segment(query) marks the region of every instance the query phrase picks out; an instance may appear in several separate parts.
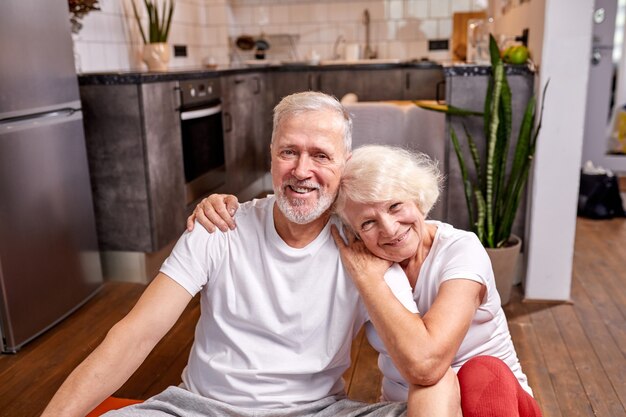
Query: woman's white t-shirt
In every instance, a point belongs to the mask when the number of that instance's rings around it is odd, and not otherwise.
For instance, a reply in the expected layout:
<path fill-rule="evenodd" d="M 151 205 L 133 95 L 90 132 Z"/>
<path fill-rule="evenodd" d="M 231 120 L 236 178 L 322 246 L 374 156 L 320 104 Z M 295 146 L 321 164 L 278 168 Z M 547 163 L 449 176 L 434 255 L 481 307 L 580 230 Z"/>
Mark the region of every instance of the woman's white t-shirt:
<path fill-rule="evenodd" d="M 510 368 L 523 388 L 532 395 L 532 391 L 528 385 L 527 379 L 520 366 L 510 335 L 505 315 L 501 307 L 501 301 L 497 291 L 489 257 L 475 234 L 457 229 L 450 225 L 436 221 L 428 221 L 427 223 L 437 225 L 437 230 L 431 249 L 420 270 L 413 294 L 415 305 L 401 301 L 410 311 L 418 310 L 422 315 L 426 314 L 434 302 L 441 284 L 446 281 L 454 279 L 468 279 L 485 285 L 487 289 L 485 298 L 474 316 L 466 336 L 462 342 L 451 366 L 457 372 L 464 363 L 471 358 L 480 355 L 490 355 L 503 360 Z M 371 345 L 380 353 L 378 363 L 383 374 L 382 399 L 392 401 L 406 401 L 408 394 L 408 386 L 398 371 L 370 321 L 366 326 L 367 337 Z M 407 290 L 396 288 L 393 293 Z M 407 279 L 405 286 L 410 286 Z"/>

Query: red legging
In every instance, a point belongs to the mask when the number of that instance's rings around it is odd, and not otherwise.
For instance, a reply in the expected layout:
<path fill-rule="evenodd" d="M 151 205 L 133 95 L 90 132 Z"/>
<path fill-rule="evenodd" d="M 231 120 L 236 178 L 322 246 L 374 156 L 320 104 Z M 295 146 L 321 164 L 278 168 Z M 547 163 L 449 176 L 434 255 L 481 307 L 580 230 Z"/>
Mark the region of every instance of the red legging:
<path fill-rule="evenodd" d="M 466 362 L 460 369 L 457 374 L 460 386 L 461 396 L 461 404 L 464 417 L 542 417 L 541 412 L 534 398 L 523 389 L 509 367 L 500 359 L 489 356 L 477 356 Z"/>

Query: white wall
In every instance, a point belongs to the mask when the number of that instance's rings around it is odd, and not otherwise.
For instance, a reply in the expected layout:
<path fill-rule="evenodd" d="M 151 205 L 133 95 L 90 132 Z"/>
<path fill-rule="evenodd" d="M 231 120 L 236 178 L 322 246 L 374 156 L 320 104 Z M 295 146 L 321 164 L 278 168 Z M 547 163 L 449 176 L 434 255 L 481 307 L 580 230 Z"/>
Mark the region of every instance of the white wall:
<path fill-rule="evenodd" d="M 188 45 L 188 58 L 172 58 L 170 68 L 198 67 L 211 56 L 218 64 L 229 64 L 228 37 L 243 34 L 298 34 L 299 38 L 298 52 L 303 59 L 314 50 L 323 58 L 330 58 L 335 40 L 341 34 L 348 42 L 365 42 L 365 34 L 362 16 L 364 9 L 369 9 L 371 17 L 371 40 L 380 58 L 408 59 L 426 57 L 433 59 L 448 59 L 448 52 L 428 54 L 427 39 L 450 39 L 452 28 L 452 13 L 459 11 L 475 11 L 484 9 L 486 0 L 258 0 L 176 0 L 176 9 L 169 43 Z M 89 13 L 84 20 L 84 27 L 75 40 L 77 54 L 82 72 L 138 70 L 146 68 L 141 61 L 142 45 L 130 5 L 130 0 L 100 0 L 102 11 Z M 142 1 L 136 0 L 139 9 L 143 15 Z"/>
<path fill-rule="evenodd" d="M 494 27 L 494 31 L 498 34 L 505 35 L 511 37 L 518 36 L 522 34 L 523 29 L 528 28 L 529 32 L 528 46 L 531 53 L 532 59 L 538 66 L 541 62 L 543 42 L 544 13 L 545 7 L 545 0 L 532 0 L 510 8 L 504 15 L 501 10 L 492 5 L 491 12 L 495 18 Z"/>
<path fill-rule="evenodd" d="M 141 70 L 146 68 L 141 60 L 142 42 L 132 10 L 131 0 L 99 0 L 101 11 L 90 12 L 83 20 L 84 27 L 74 39 L 75 49 L 75 57 L 79 62 L 81 72 Z M 183 44 L 187 46 L 188 58 L 171 58 L 170 67 L 175 68 L 198 66 L 207 58 L 212 57 L 219 63 L 228 62 L 228 50 L 226 40 L 228 35 L 229 21 L 228 5 L 226 0 L 176 0 L 176 7 L 173 18 L 173 22 L 168 42 L 172 44 Z M 146 15 L 142 0 L 135 0 L 139 12 L 142 17 Z M 144 28 L 148 25 L 144 17 Z"/>

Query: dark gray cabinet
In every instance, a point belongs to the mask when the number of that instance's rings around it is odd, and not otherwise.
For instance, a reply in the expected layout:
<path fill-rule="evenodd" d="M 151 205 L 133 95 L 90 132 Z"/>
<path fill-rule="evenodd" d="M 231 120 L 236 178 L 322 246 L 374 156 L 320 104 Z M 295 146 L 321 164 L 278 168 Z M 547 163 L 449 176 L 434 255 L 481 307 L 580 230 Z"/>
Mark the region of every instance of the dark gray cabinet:
<path fill-rule="evenodd" d="M 90 171 L 100 248 L 104 251 L 156 252 L 178 237 L 184 226 L 186 208 L 181 136 L 176 83 L 171 77 L 159 82 L 140 76 L 134 81 L 82 84 L 81 89 Z M 273 107 L 285 96 L 300 91 L 323 91 L 340 98 L 349 93 L 356 93 L 361 101 L 412 99 L 434 99 L 437 83 L 444 78 L 442 68 L 362 67 L 310 67 L 226 72 L 220 75 L 222 97 L 226 168 L 226 183 L 218 192 L 240 194 L 270 171 L 270 149 Z"/>
<path fill-rule="evenodd" d="M 180 235 L 185 221 L 185 197 L 180 128 L 173 82 L 158 83 L 115 85 L 91 85 L 81 86 L 81 93 L 88 155 L 100 250 L 155 252 Z"/>
<path fill-rule="evenodd" d="M 333 95 L 339 99 L 349 93 L 355 93 L 360 101 L 396 100 L 402 97 L 401 85 L 402 75 L 402 70 L 398 69 L 341 69 L 333 70 L 321 69 L 318 73 L 318 90 Z"/>
<path fill-rule="evenodd" d="M 269 145 L 271 137 L 271 119 L 268 112 L 268 99 L 265 73 L 246 73 L 221 77 L 222 98 L 224 125 L 224 133 L 226 168 L 226 192 L 236 194 L 261 177 L 267 172 L 269 165 Z"/>
<path fill-rule="evenodd" d="M 443 70 L 440 66 L 435 68 L 410 68 L 401 70 L 402 74 L 401 78 L 402 88 L 401 95 L 397 97 L 406 100 L 445 100 L 445 78 Z"/>
<path fill-rule="evenodd" d="M 284 97 L 297 92 L 310 91 L 316 91 L 319 89 L 318 85 L 319 71 L 311 70 L 307 71 L 294 70 L 290 71 L 282 71 L 269 74 L 271 82 L 272 98 L 271 96 L 272 108 Z"/>

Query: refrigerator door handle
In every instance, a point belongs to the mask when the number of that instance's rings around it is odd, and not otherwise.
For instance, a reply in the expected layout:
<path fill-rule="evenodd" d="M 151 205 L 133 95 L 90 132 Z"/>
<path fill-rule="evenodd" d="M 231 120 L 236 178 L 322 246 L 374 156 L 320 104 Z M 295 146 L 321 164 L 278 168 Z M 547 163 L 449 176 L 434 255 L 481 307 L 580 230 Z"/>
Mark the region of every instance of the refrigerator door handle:
<path fill-rule="evenodd" d="M 73 115 L 78 111 L 81 111 L 81 109 L 73 108 L 65 107 L 67 108 L 61 108 L 56 110 L 19 116 L 2 119 L 0 119 L 0 124 L 7 123 L 11 123 L 23 121 L 28 120 L 32 120 L 49 118 L 64 117 L 69 117 Z"/>

